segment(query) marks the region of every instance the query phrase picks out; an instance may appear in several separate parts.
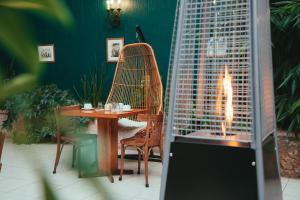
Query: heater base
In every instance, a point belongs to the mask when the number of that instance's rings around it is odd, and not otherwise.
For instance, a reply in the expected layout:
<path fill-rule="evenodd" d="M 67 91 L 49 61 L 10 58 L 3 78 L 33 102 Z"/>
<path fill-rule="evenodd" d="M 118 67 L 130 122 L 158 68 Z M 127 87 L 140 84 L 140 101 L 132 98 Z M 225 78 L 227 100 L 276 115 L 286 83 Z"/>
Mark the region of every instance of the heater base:
<path fill-rule="evenodd" d="M 173 142 L 171 145 L 172 156 L 170 156 L 165 195 L 165 200 L 221 200 L 258 200 L 256 169 L 255 162 L 255 150 L 248 148 L 232 147 L 217 145 L 211 145 L 199 143 L 188 142 Z M 281 188 L 274 184 L 273 188 L 269 188 L 269 191 L 273 189 L 275 190 L 279 189 L 279 196 L 265 199 L 281 200 Z M 279 176 L 272 176 L 276 178 L 273 181 L 280 183 Z"/>

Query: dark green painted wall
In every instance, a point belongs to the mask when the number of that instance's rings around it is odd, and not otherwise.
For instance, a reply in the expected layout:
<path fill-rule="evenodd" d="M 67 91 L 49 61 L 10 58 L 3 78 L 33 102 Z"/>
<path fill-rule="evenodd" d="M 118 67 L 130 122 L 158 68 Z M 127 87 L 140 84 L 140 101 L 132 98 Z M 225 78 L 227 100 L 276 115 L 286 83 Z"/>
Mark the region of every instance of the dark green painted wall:
<path fill-rule="evenodd" d="M 81 76 L 95 67 L 106 67 L 108 80 L 105 89 L 105 97 L 109 90 L 115 68 L 115 64 L 106 64 L 106 38 L 111 37 L 125 37 L 125 44 L 135 42 L 135 27 L 138 23 L 143 31 L 146 39 L 154 49 L 164 85 L 166 81 L 171 40 L 174 16 L 175 12 L 176 0 L 123 0 L 123 8 L 120 27 L 112 28 L 108 21 L 106 14 L 106 0 L 66 0 L 75 18 L 75 27 L 70 30 L 65 30 L 56 25 L 50 24 L 46 24 L 42 21 L 37 22 L 39 40 L 41 44 L 55 43 L 56 62 L 52 64 L 47 64 L 42 80 L 45 83 L 56 83 L 59 87 L 72 89 L 73 85 L 79 85 Z"/>

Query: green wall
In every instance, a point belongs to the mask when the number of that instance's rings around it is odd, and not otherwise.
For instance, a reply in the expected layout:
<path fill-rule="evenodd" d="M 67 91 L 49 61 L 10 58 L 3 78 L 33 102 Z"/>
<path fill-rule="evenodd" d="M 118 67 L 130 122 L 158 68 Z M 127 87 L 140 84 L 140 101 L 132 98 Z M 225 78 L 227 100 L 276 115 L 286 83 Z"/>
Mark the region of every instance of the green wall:
<path fill-rule="evenodd" d="M 56 83 L 59 87 L 64 88 L 72 89 L 74 85 L 79 85 L 81 76 L 96 67 L 105 67 L 107 72 L 107 82 L 104 95 L 105 97 L 109 92 L 116 64 L 106 64 L 106 38 L 111 37 L 125 37 L 125 44 L 135 42 L 135 27 L 138 23 L 143 31 L 146 39 L 153 48 L 156 56 L 163 83 L 165 84 L 167 75 L 168 64 L 171 40 L 174 16 L 175 12 L 176 0 L 123 0 L 123 7 L 120 27 L 115 28 L 111 27 L 107 18 L 106 4 L 106 0 L 66 0 L 75 18 L 75 25 L 73 29 L 66 30 L 61 27 L 41 21 L 37 22 L 39 42 L 42 44 L 55 43 L 56 62 L 52 64 L 47 64 L 42 79 L 43 83 Z"/>

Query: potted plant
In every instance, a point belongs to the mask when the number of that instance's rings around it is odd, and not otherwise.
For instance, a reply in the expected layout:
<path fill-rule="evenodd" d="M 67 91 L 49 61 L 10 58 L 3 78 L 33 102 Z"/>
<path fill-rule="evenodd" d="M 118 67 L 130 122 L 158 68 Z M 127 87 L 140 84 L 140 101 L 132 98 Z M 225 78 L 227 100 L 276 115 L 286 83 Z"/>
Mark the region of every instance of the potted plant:
<path fill-rule="evenodd" d="M 72 105 L 77 104 L 77 102 L 68 91 L 59 89 L 56 85 L 52 84 L 39 87 L 27 92 L 13 96 L 6 102 L 5 107 L 9 112 L 7 121 L 4 123 L 4 127 L 12 133 L 13 142 L 19 144 L 25 144 L 45 142 L 50 141 L 55 138 L 56 132 L 56 127 L 55 120 L 53 111 L 55 107 L 59 106 Z M 85 123 L 82 119 L 79 123 Z"/>
<path fill-rule="evenodd" d="M 298 53 L 300 48 L 299 44 L 300 40 L 300 18 L 299 14 L 300 6 L 299 1 L 295 0 L 289 1 L 284 1 L 272 0 L 271 3 L 272 38 L 274 75 L 275 86 L 277 122 L 280 129 L 279 134 L 279 147 L 281 171 L 281 176 L 300 178 L 300 142 L 299 138 L 300 134 L 300 89 L 299 85 L 300 77 L 300 61 Z"/>
<path fill-rule="evenodd" d="M 277 119 L 279 127 L 284 131 L 279 131 L 279 151 L 280 155 L 281 175 L 286 177 L 295 178 L 300 178 L 300 142 L 299 138 L 300 134 L 300 88 L 298 83 L 300 80 L 300 65 L 296 65 L 287 73 L 283 72 L 282 75 L 284 78 L 280 79 L 283 80 L 277 89 L 276 103 Z"/>

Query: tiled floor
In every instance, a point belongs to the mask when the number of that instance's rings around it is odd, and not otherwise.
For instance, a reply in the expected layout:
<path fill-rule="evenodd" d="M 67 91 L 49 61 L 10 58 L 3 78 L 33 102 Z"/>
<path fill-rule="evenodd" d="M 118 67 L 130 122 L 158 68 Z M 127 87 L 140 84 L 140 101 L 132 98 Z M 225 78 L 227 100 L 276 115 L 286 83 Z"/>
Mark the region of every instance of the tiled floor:
<path fill-rule="evenodd" d="M 3 167 L 0 176 L 0 200 L 43 200 L 43 189 L 41 185 L 41 174 L 46 175 L 52 186 L 52 188 L 59 199 L 66 200 L 98 200 L 100 199 L 105 200 L 109 198 L 105 196 L 103 191 L 107 192 L 108 196 L 115 200 L 159 200 L 159 195 L 161 168 L 161 164 L 151 162 L 149 167 L 150 181 L 150 188 L 145 188 L 143 172 L 139 175 L 124 176 L 123 181 L 119 183 L 117 175 L 115 178 L 115 183 L 111 183 L 105 178 L 81 179 L 77 178 L 77 172 L 70 167 L 71 157 L 71 146 L 66 146 L 63 152 L 60 165 L 55 175 L 52 174 L 53 161 L 55 154 L 55 145 L 50 144 L 30 145 L 14 145 L 9 141 L 7 141 L 3 153 Z M 282 178 L 282 184 L 284 192 L 284 200 L 300 200 L 300 180 Z M 136 169 L 136 162 L 126 161 L 124 167 Z"/>

